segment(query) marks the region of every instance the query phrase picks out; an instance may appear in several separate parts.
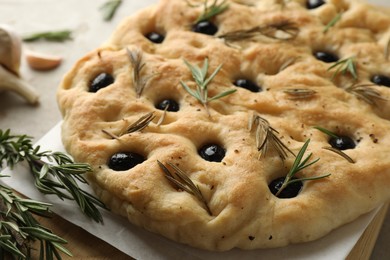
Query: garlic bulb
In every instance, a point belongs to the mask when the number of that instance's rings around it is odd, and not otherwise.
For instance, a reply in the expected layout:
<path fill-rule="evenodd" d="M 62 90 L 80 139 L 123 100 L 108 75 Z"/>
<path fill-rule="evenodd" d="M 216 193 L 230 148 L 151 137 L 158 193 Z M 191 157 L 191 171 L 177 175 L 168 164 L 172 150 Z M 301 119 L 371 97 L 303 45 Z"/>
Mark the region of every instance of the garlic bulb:
<path fill-rule="evenodd" d="M 0 90 L 7 90 L 15 92 L 23 97 L 31 104 L 36 104 L 38 101 L 38 95 L 33 87 L 31 86 L 19 76 L 19 72 L 21 57 L 21 41 L 17 34 L 9 27 L 6 25 L 0 24 Z"/>
<path fill-rule="evenodd" d="M 17 34 L 7 25 L 0 25 L 0 64 L 8 70 L 17 75 L 19 74 L 19 70 L 21 57 L 21 41 Z"/>

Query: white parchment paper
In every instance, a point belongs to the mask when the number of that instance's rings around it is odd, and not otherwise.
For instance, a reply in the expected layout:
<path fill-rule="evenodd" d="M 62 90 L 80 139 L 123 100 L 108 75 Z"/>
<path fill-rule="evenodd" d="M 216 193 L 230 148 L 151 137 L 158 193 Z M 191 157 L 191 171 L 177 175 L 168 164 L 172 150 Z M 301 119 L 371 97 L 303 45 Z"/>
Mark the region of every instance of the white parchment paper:
<path fill-rule="evenodd" d="M 104 225 L 98 224 L 90 220 L 82 215 L 75 204 L 69 201 L 62 201 L 53 196 L 45 196 L 37 192 L 33 184 L 33 180 L 29 172 L 28 168 L 23 165 L 20 165 L 12 170 L 8 169 L 3 170 L 3 174 L 10 175 L 10 178 L 0 178 L 1 181 L 27 196 L 34 199 L 51 203 L 54 205 L 52 210 L 65 219 L 77 225 L 127 254 L 137 259 L 146 259 L 150 260 L 157 259 L 221 259 L 225 260 L 236 259 L 244 260 L 251 259 L 315 259 L 319 260 L 324 259 L 345 259 L 375 215 L 379 209 L 362 216 L 353 222 L 343 226 L 335 230 L 328 235 L 317 241 L 275 249 L 257 250 L 247 251 L 236 249 L 225 252 L 212 252 L 196 249 L 170 241 L 161 236 L 146 231 L 131 224 L 125 219 L 115 215 L 107 211 L 103 211 Z M 42 151 L 46 150 L 59 151 L 64 151 L 61 141 L 60 131 L 60 122 L 40 140 L 36 144 L 41 146 Z M 91 189 L 85 185 L 85 190 L 92 193 Z"/>

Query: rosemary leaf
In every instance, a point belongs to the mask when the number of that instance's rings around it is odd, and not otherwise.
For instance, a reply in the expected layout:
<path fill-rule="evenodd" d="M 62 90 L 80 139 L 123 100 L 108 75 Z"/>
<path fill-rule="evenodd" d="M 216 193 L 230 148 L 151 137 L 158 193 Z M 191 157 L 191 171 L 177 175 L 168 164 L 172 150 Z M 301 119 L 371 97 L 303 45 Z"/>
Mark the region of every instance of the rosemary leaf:
<path fill-rule="evenodd" d="M 287 158 L 289 153 L 295 156 L 295 154 L 276 136 L 279 132 L 270 126 L 269 122 L 267 120 L 256 114 L 254 114 L 249 118 L 248 125 L 248 129 L 250 132 L 255 124 L 256 126 L 256 142 L 257 148 L 260 153 L 259 158 L 265 157 L 268 153 L 270 147 L 272 147 L 277 153 L 283 162 Z"/>
<path fill-rule="evenodd" d="M 293 57 L 289 59 L 280 66 L 279 71 L 280 72 L 284 70 L 295 63 L 297 60 L 301 58 L 302 57 L 297 56 L 299 57 Z"/>
<path fill-rule="evenodd" d="M 182 82 L 180 82 L 182 86 L 188 93 L 194 97 L 199 100 L 202 100 L 202 98 L 199 94 L 198 92 L 194 91 L 185 83 L 181 81 Z"/>
<path fill-rule="evenodd" d="M 211 101 L 222 98 L 223 97 L 227 96 L 234 93 L 235 91 L 236 93 L 236 89 L 231 89 L 233 90 L 228 90 L 220 93 L 216 95 L 211 98 L 208 99 L 208 101 Z"/>
<path fill-rule="evenodd" d="M 298 153 L 291 168 L 290 169 L 283 183 L 280 188 L 275 195 L 277 197 L 286 187 L 292 183 L 299 181 L 315 180 L 322 179 L 326 177 L 330 176 L 330 174 L 322 175 L 320 176 L 308 177 L 293 179 L 296 174 L 300 171 L 310 166 L 319 161 L 319 158 L 316 159 L 310 162 L 308 162 L 313 154 L 311 152 L 304 160 L 303 157 L 306 151 L 310 141 L 310 139 L 308 139 L 304 144 Z"/>
<path fill-rule="evenodd" d="M 23 37 L 23 41 L 27 42 L 31 42 L 40 40 L 44 40 L 58 42 L 63 42 L 67 40 L 72 40 L 71 34 L 73 33 L 69 30 L 62 30 L 60 31 L 52 31 L 35 33 L 27 36 Z"/>
<path fill-rule="evenodd" d="M 0 195 L 3 199 L 4 200 L 6 201 L 4 202 L 11 203 L 14 201 L 12 199 L 5 191 L 1 190 L 0 191 Z"/>
<path fill-rule="evenodd" d="M 189 193 L 194 196 L 203 204 L 209 215 L 213 215 L 207 203 L 198 186 L 194 184 L 194 183 L 187 175 L 187 174 L 175 165 L 171 163 L 166 163 L 175 171 L 173 172 L 169 171 L 169 169 L 162 163 L 158 160 L 157 161 L 157 162 L 159 166 L 163 171 L 164 172 L 164 176 L 173 184 L 176 189 L 181 189 Z"/>
<path fill-rule="evenodd" d="M 355 58 L 353 56 L 342 60 L 340 60 L 328 68 L 328 72 L 329 71 L 333 69 L 336 69 L 331 78 L 332 82 L 336 76 L 341 73 L 344 75 L 347 73 L 349 73 L 356 81 L 358 78 L 356 67 Z"/>
<path fill-rule="evenodd" d="M 62 153 L 57 152 L 45 151 L 41 152 L 39 146 L 34 148 L 32 144 L 32 138 L 25 135 L 11 135 L 9 130 L 4 131 L 0 129 L 0 165 L 4 163 L 11 168 L 16 164 L 22 161 L 26 162 L 34 179 L 35 187 L 44 194 L 51 194 L 55 195 L 61 199 L 65 199 L 74 200 L 84 214 L 97 222 L 103 222 L 101 214 L 97 207 L 104 208 L 104 204 L 97 199 L 80 188 L 76 180 L 87 183 L 82 175 L 92 170 L 88 164 L 78 163 L 74 163 L 72 159 L 67 155 Z"/>
<path fill-rule="evenodd" d="M 44 229 L 36 227 L 21 227 L 21 230 L 29 235 L 42 240 L 48 240 L 53 242 L 62 243 L 66 243 L 66 240 Z"/>
<path fill-rule="evenodd" d="M 12 229 L 17 232 L 20 232 L 20 230 L 18 226 L 14 223 L 5 221 L 1 221 L 0 223 L 3 228 L 3 225 L 6 229 L 7 227 Z"/>
<path fill-rule="evenodd" d="M 163 113 L 161 117 L 159 119 L 156 125 L 156 126 L 160 126 L 163 122 L 165 119 L 167 112 L 167 111 L 169 107 L 169 105 L 166 105 L 163 111 Z"/>
<path fill-rule="evenodd" d="M 227 42 L 232 42 L 258 38 L 259 36 L 263 36 L 274 39 L 281 40 L 289 40 L 293 39 L 297 36 L 299 32 L 299 28 L 293 23 L 287 20 L 286 20 L 271 24 L 264 26 L 256 26 L 249 29 L 243 30 L 239 30 L 226 33 L 217 37 L 223 39 Z"/>
<path fill-rule="evenodd" d="M 317 180 L 322 179 L 331 175 L 332 174 L 326 174 L 324 175 L 318 176 L 308 177 L 304 177 L 296 179 L 291 179 L 289 182 L 289 184 L 296 182 L 303 181 L 313 180 Z M 318 161 L 317 159 L 316 163 Z"/>
<path fill-rule="evenodd" d="M 27 257 L 19 250 L 15 244 L 11 242 L 12 237 L 10 236 L 3 236 L 0 238 L 6 238 L 1 240 L 0 241 L 0 248 L 6 252 L 14 257 L 18 257 L 24 259 Z"/>
<path fill-rule="evenodd" d="M 217 4 L 218 0 L 214 0 L 214 2 L 210 5 L 208 5 L 208 0 L 205 0 L 204 5 L 204 9 L 195 22 L 195 23 L 199 23 L 197 22 L 208 20 L 217 15 L 227 10 L 229 6 L 226 2 L 226 0 L 223 0 L 221 3 Z"/>
<path fill-rule="evenodd" d="M 341 19 L 342 15 L 342 13 L 338 13 L 325 27 L 323 31 L 325 33 L 331 28 Z"/>
<path fill-rule="evenodd" d="M 293 88 L 295 89 L 290 89 L 284 90 L 284 93 L 288 94 L 291 97 L 289 98 L 294 100 L 297 99 L 304 99 L 311 98 L 318 93 L 314 90 L 301 88 Z"/>
<path fill-rule="evenodd" d="M 252 3 L 248 3 L 250 2 L 254 2 L 253 1 L 243 0 L 235 0 L 232 2 L 235 2 L 237 4 L 247 6 L 253 7 L 256 5 Z"/>
<path fill-rule="evenodd" d="M 346 154 L 340 150 L 332 147 L 324 147 L 322 148 L 333 152 L 341 156 L 349 162 L 351 163 L 355 163 L 355 161 L 350 157 Z"/>
<path fill-rule="evenodd" d="M 338 135 L 334 133 L 329 130 L 319 126 L 315 126 L 312 128 L 314 128 L 326 134 L 331 137 L 336 138 L 340 137 Z"/>
<path fill-rule="evenodd" d="M 212 97 L 208 97 L 208 87 L 209 83 L 213 80 L 222 67 L 222 64 L 217 67 L 211 75 L 207 78 L 209 63 L 207 57 L 204 61 L 202 68 L 195 65 L 190 64 L 188 61 L 184 60 L 184 62 L 191 72 L 194 80 L 197 86 L 196 90 L 192 90 L 186 83 L 181 80 L 180 83 L 185 90 L 191 95 L 197 99 L 205 108 L 208 115 L 210 115 L 207 104 L 211 101 L 224 97 L 233 93 L 237 90 L 235 89 L 226 91 L 219 93 Z"/>
<path fill-rule="evenodd" d="M 52 244 L 54 247 L 67 255 L 72 257 L 73 256 L 71 252 L 61 244 L 57 242 L 52 242 Z M 57 259 L 61 259 L 58 257 L 57 255 Z"/>
<path fill-rule="evenodd" d="M 107 130 L 103 129 L 101 131 L 112 138 L 113 139 L 117 139 L 118 141 L 119 137 L 119 136 L 116 135 Z"/>
<path fill-rule="evenodd" d="M 110 1 L 106 1 L 100 8 L 101 12 L 102 10 L 104 20 L 106 21 L 110 21 L 112 19 L 116 12 L 119 6 L 121 5 L 122 1 L 123 0 L 108 0 Z"/>
<path fill-rule="evenodd" d="M 383 97 L 382 97 L 380 92 L 373 88 L 374 84 L 361 84 L 359 85 L 355 84 L 345 89 L 348 92 L 353 94 L 359 98 L 360 98 L 369 104 L 375 106 L 377 106 L 379 101 L 387 101 L 389 100 Z"/>

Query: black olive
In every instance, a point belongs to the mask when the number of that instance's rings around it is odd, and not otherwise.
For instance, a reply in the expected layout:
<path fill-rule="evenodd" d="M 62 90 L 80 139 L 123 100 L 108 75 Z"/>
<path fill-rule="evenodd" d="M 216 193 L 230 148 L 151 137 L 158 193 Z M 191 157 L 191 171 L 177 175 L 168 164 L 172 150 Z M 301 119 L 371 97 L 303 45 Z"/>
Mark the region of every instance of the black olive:
<path fill-rule="evenodd" d="M 233 84 L 239 87 L 245 88 L 246 89 L 252 92 L 258 92 L 262 90 L 260 86 L 257 85 L 257 84 L 250 80 L 246 79 L 237 79 Z"/>
<path fill-rule="evenodd" d="M 208 144 L 204 146 L 199 150 L 199 155 L 204 159 L 207 161 L 216 162 L 221 162 L 225 155 L 225 149 L 220 146 L 216 144 Z"/>
<path fill-rule="evenodd" d="M 171 99 L 165 99 L 161 101 L 156 105 L 157 110 L 158 109 L 163 110 L 168 106 L 167 111 L 176 112 L 180 109 L 179 104 L 175 101 Z"/>
<path fill-rule="evenodd" d="M 355 142 L 349 137 L 347 136 L 339 136 L 337 137 L 333 137 L 329 140 L 329 144 L 334 148 L 341 150 L 354 149 L 356 146 Z"/>
<path fill-rule="evenodd" d="M 143 156 L 136 153 L 128 152 L 120 152 L 111 156 L 111 157 L 108 163 L 109 168 L 116 171 L 124 171 L 130 169 L 146 160 Z"/>
<path fill-rule="evenodd" d="M 319 52 L 315 52 L 314 55 L 317 59 L 327 63 L 335 62 L 339 60 L 339 59 L 340 58 L 335 55 L 327 52 L 317 51 Z"/>
<path fill-rule="evenodd" d="M 301 190 L 303 186 L 303 182 L 301 181 L 297 181 L 292 183 L 287 186 L 278 194 L 278 198 L 292 198 L 297 196 Z M 276 195 L 276 194 L 280 189 L 285 179 L 285 177 L 279 177 L 271 182 L 268 186 L 272 194 Z M 293 178 L 291 179 L 295 179 L 297 178 Z"/>
<path fill-rule="evenodd" d="M 371 79 L 371 80 L 374 84 L 390 87 L 390 78 L 386 76 L 382 75 L 374 75 Z"/>
<path fill-rule="evenodd" d="M 145 37 L 150 40 L 150 41 L 154 43 L 159 44 L 163 42 L 165 38 L 164 36 L 158 33 L 154 32 L 151 32 L 147 34 L 146 33 Z"/>
<path fill-rule="evenodd" d="M 325 5 L 325 1 L 323 0 L 307 0 L 306 3 L 307 10 L 308 9 L 314 9 L 319 7 L 323 5 L 324 3 Z"/>
<path fill-rule="evenodd" d="M 106 87 L 114 82 L 114 80 L 113 76 L 107 73 L 101 73 L 95 77 L 90 84 L 89 88 L 89 92 L 96 92 L 101 89 Z"/>
<path fill-rule="evenodd" d="M 192 30 L 195 32 L 209 35 L 213 35 L 218 31 L 218 27 L 210 21 L 205 20 L 199 22 L 194 25 L 193 26 Z"/>

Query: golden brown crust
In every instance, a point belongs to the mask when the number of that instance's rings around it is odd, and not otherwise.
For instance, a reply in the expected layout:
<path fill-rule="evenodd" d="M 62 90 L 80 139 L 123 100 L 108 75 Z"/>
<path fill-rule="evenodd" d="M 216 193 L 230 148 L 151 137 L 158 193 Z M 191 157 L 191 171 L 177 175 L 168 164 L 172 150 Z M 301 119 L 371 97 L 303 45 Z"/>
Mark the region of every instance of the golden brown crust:
<path fill-rule="evenodd" d="M 390 128 L 390 105 L 386 100 L 375 100 L 376 105 L 367 102 L 345 89 L 352 84 L 370 84 L 369 78 L 374 74 L 390 75 L 390 65 L 384 54 L 390 34 L 390 16 L 360 1 L 344 0 L 333 0 L 314 10 L 306 10 L 303 1 L 287 1 L 283 7 L 275 1 L 245 1 L 256 5 L 237 4 L 244 1 L 230 1 L 228 10 L 212 19 L 219 27 L 217 36 L 233 31 L 288 21 L 294 22 L 299 30 L 297 37 L 289 40 L 278 40 L 260 36 L 257 40 L 228 43 L 216 37 L 191 32 L 191 25 L 203 8 L 191 7 L 183 0 L 163 0 L 158 5 L 150 7 L 126 19 L 103 46 L 83 57 L 65 77 L 58 91 L 58 101 L 64 120 L 62 131 L 63 142 L 68 152 L 78 161 L 90 163 L 95 170 L 88 177 L 98 196 L 114 211 L 126 217 L 133 223 L 177 241 L 208 250 L 226 250 L 236 247 L 247 249 L 277 247 L 316 239 L 367 212 L 390 198 L 390 137 L 387 133 Z M 308 150 L 319 162 L 304 170 L 300 176 L 316 176 L 331 173 L 330 177 L 315 181 L 307 181 L 299 195 L 290 199 L 279 199 L 270 192 L 268 185 L 272 180 L 287 173 L 293 162 L 293 155 L 283 163 L 274 151 L 259 160 L 254 132 L 247 129 L 248 121 L 254 112 L 260 114 L 279 132 L 278 137 L 296 154 L 307 139 L 311 140 Z M 207 115 L 205 108 L 180 85 L 180 79 L 195 88 L 190 72 L 182 60 L 201 66 L 207 56 L 210 62 L 210 72 L 223 63 L 222 69 L 209 85 L 209 96 L 234 88 L 237 92 L 207 104 L 211 115 Z M 208 214 L 201 202 L 189 193 L 177 190 L 170 184 L 156 161 L 176 163 L 199 187 L 212 213 Z M 316 60 L 312 53 L 319 50 L 333 52 L 342 58 L 355 57 L 358 75 L 357 82 L 348 74 L 340 74 L 331 80 L 333 72 L 328 70 L 331 64 Z M 358 141 L 356 148 L 344 151 L 356 162 L 351 163 L 340 156 L 322 148 L 328 145 L 328 136 L 312 127 L 321 126 Z M 106 164 L 114 152 L 129 151 L 141 154 L 148 159 L 128 171 L 113 171 Z M 142 49 L 144 66 L 140 75 L 150 76 L 142 95 L 137 98 L 133 83 L 133 70 L 126 50 Z M 143 131 L 123 135 L 117 141 L 101 131 L 105 130 L 117 134 L 141 116 L 153 110 L 156 117 Z M 220 143 L 227 150 L 222 162 L 207 162 L 199 156 L 197 150 L 208 142 Z M 95 93 L 88 92 L 90 81 L 101 72 L 111 73 L 115 79 L 113 84 Z M 155 108 L 155 103 L 164 98 L 172 98 L 180 102 L 179 112 L 167 112 L 161 125 L 156 124 L 164 112 Z M 264 88 L 257 93 L 233 86 L 232 82 L 240 77 L 250 78 Z M 284 91 L 295 88 L 314 90 L 315 94 L 306 98 L 295 99 Z M 143 36 L 152 30 L 166 35 L 163 44 L 154 44 Z M 373 85 L 373 89 L 384 99 L 390 99 L 390 88 Z M 342 19 L 325 34 L 324 26 L 342 10 Z"/>

